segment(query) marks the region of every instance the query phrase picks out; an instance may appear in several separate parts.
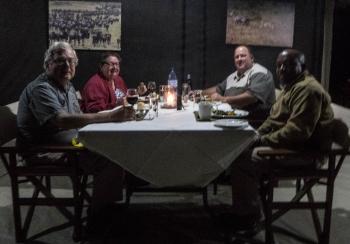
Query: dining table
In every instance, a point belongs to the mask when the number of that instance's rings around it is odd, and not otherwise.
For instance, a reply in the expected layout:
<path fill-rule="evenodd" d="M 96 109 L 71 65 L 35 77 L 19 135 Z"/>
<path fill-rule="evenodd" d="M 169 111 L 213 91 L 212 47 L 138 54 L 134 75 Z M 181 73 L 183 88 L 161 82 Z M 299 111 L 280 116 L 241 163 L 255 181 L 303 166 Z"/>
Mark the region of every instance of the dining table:
<path fill-rule="evenodd" d="M 104 156 L 134 175 L 159 187 L 205 187 L 229 167 L 246 148 L 250 146 L 256 136 L 256 131 L 247 123 L 240 127 L 223 126 L 216 120 L 200 121 L 195 117 L 199 105 L 191 102 L 181 110 L 170 108 L 162 108 L 161 103 L 156 113 L 151 109 L 142 120 L 121 122 L 89 124 L 79 130 L 78 139 L 87 149 Z"/>

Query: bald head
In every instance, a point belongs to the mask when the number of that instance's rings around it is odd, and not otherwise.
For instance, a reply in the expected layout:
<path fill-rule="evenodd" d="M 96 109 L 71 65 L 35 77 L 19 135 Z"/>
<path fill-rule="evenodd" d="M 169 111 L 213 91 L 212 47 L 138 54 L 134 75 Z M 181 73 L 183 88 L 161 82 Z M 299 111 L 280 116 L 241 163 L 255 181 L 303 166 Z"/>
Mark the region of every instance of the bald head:
<path fill-rule="evenodd" d="M 249 47 L 248 46 L 240 45 L 242 46 L 238 46 L 234 51 L 234 61 L 236 69 L 238 73 L 238 75 L 241 75 L 242 74 L 253 66 L 254 58 Z"/>
<path fill-rule="evenodd" d="M 305 55 L 301 52 L 295 49 L 284 49 L 278 56 L 276 62 L 276 73 L 280 83 L 283 86 L 293 83 L 299 75 L 305 71 Z"/>

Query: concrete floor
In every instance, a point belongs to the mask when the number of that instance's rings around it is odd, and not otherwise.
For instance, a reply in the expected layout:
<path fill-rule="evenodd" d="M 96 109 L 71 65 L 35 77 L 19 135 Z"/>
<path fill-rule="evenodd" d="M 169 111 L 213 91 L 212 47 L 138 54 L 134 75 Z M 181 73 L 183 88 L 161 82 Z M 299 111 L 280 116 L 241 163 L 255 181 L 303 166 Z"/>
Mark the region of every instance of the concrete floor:
<path fill-rule="evenodd" d="M 110 229 L 106 231 L 103 238 L 93 243 L 151 243 L 155 244 L 174 243 L 192 243 L 215 244 L 224 243 L 222 232 L 216 228 L 210 213 L 203 208 L 201 195 L 193 193 L 178 194 L 174 193 L 135 193 L 132 198 L 130 207 L 122 214 L 112 215 L 114 220 L 110 225 Z M 344 165 L 337 179 L 335 187 L 331 233 L 331 243 L 338 244 L 349 244 L 350 236 L 350 160 L 348 160 Z M 7 244 L 15 243 L 10 189 L 6 175 L 0 181 L 0 244 Z M 291 231 L 297 236 L 316 240 L 310 213 L 304 210 L 293 210 L 278 221 L 276 225 Z M 56 209 L 45 207 L 38 207 L 35 212 L 33 223 L 30 230 L 30 236 L 50 227 L 65 223 L 65 220 Z M 228 208 L 231 200 L 230 186 L 225 185 L 219 185 L 218 195 L 213 195 L 210 187 L 209 192 L 209 204 L 214 212 L 219 212 Z M 72 239 L 72 228 L 68 227 L 43 236 L 30 243 L 68 243 L 74 243 Z M 287 182 L 277 190 L 276 195 L 277 199 L 287 199 L 290 192 L 294 191 L 291 182 Z M 283 244 L 296 243 L 309 243 L 296 240 L 288 236 L 276 233 L 277 243 Z M 71 190 L 62 188 L 55 188 L 54 193 L 58 195 L 71 195 Z M 315 194 L 317 198 L 325 195 L 321 188 L 317 188 Z M 255 236 L 256 240 L 264 241 L 263 232 Z M 29 193 L 29 187 L 22 190 L 24 194 Z"/>

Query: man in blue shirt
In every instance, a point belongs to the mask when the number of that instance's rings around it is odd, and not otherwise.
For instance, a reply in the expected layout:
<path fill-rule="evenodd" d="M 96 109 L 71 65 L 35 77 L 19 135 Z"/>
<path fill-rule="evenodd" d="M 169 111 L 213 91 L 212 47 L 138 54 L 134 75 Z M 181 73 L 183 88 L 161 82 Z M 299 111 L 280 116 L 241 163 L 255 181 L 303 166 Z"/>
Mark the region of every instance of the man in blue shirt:
<path fill-rule="evenodd" d="M 133 109 L 129 107 L 124 107 L 120 110 L 106 113 L 82 114 L 80 110 L 74 87 L 70 81 L 74 77 L 78 59 L 76 53 L 68 43 L 64 42 L 54 42 L 45 53 L 44 67 L 45 72 L 40 75 L 33 81 L 29 83 L 20 96 L 17 119 L 17 123 L 19 132 L 17 140 L 19 147 L 28 147 L 42 143 L 67 144 L 71 144 L 71 139 L 77 136 L 77 129 L 91 123 L 114 122 L 133 120 L 135 116 Z M 91 213 L 92 219 L 97 216 L 105 209 L 115 201 L 122 199 L 124 171 L 116 164 L 97 154 L 90 153 L 81 162 L 80 167 L 87 172 L 94 174 L 94 182 L 91 209 Z M 27 163 L 58 163 L 66 158 L 64 154 L 58 154 L 47 153 L 41 154 L 22 155 Z"/>

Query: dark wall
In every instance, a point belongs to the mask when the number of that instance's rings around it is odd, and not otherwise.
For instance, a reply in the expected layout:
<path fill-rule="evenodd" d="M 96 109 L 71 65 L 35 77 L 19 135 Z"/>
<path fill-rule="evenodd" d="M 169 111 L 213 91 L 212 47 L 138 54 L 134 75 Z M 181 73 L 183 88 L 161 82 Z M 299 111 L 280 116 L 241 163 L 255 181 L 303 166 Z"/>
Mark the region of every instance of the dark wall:
<path fill-rule="evenodd" d="M 343 0 L 343 2 L 340 1 L 336 2 L 335 9 L 335 13 L 333 29 L 333 37 L 332 60 L 331 67 L 330 86 L 329 88 L 334 102 L 347 107 L 350 107 L 350 73 L 349 64 L 348 60 L 350 55 L 350 45 L 349 47 L 350 39 L 349 27 L 350 19 L 350 1 L 346 2 Z"/>
<path fill-rule="evenodd" d="M 195 88 L 201 88 L 213 85 L 222 80 L 233 71 L 232 45 L 225 45 L 227 0 L 123 0 L 122 5 L 122 49 L 120 53 L 123 58 L 121 69 L 122 75 L 130 87 L 136 86 L 140 81 L 154 80 L 159 83 L 165 83 L 171 67 L 174 66 L 180 80 L 187 73 L 191 73 Z M 16 101 L 26 84 L 35 78 L 42 70 L 43 53 L 47 47 L 47 22 L 48 0 L 12 0 L 0 2 L 0 22 L 1 26 L 0 45 L 0 89 L 1 93 L 0 100 L 1 105 Z M 295 16 L 294 47 L 304 51 L 308 60 L 310 70 L 320 79 L 321 67 L 323 16 L 323 4 L 316 0 L 295 0 L 296 11 Z M 76 75 L 73 81 L 77 89 L 81 89 L 84 83 L 96 70 L 99 51 L 86 51 L 78 50 L 79 64 Z M 277 55 L 283 48 L 257 46 L 253 48 L 256 61 L 266 66 L 274 73 L 274 64 Z"/>

